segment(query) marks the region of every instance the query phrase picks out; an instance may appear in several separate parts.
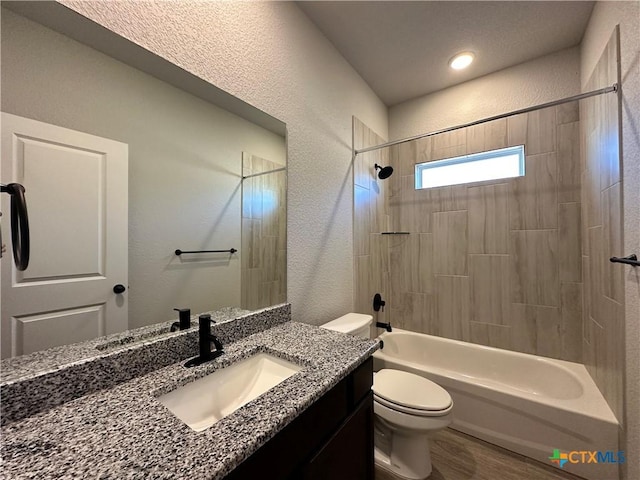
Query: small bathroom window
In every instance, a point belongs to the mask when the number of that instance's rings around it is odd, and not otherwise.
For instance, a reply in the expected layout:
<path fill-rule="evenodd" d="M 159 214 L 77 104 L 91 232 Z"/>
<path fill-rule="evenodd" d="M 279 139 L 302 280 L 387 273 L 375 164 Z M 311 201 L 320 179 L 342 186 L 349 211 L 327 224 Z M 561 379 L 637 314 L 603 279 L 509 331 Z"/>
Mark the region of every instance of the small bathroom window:
<path fill-rule="evenodd" d="M 511 147 L 418 164 L 415 165 L 415 189 L 422 189 L 507 178 L 525 176 L 525 163 L 524 144 L 516 147 Z"/>

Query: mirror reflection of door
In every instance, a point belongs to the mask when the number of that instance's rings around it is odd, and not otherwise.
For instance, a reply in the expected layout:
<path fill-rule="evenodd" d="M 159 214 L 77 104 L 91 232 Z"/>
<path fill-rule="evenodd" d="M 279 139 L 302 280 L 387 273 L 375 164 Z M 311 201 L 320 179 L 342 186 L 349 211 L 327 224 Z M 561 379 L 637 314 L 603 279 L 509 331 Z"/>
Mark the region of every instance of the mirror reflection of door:
<path fill-rule="evenodd" d="M 2 112 L 2 183 L 19 182 L 25 186 L 31 233 L 31 261 L 26 271 L 18 271 L 8 255 L 2 261 L 1 341 L 3 358 L 20 355 L 93 338 L 127 329 L 127 293 L 114 293 L 114 285 L 127 286 L 128 174 L 128 148 L 126 144 Z M 2 212 L 8 212 L 9 199 L 2 198 Z M 11 242 L 10 235 L 5 235 L 5 242 Z"/>

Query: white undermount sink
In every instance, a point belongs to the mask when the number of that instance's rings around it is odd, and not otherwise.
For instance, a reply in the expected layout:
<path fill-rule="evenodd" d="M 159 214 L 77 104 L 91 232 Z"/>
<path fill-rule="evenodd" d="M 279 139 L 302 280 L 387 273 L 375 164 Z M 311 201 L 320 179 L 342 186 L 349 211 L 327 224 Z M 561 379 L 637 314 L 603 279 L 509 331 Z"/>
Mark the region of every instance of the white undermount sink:
<path fill-rule="evenodd" d="M 176 389 L 157 399 L 176 416 L 195 431 L 202 431 L 210 427 L 216 422 L 269 390 L 302 369 L 299 365 L 265 353 L 259 353 Z"/>

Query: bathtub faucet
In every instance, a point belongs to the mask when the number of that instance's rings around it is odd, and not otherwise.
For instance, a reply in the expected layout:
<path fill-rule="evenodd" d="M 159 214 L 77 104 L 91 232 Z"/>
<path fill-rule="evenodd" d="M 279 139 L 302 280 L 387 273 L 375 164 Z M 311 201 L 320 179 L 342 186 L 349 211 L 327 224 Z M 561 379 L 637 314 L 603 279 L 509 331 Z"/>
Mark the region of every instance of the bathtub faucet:
<path fill-rule="evenodd" d="M 379 328 L 383 328 L 388 332 L 392 332 L 392 328 L 390 322 L 385 323 L 383 322 L 376 322 L 376 327 Z"/>

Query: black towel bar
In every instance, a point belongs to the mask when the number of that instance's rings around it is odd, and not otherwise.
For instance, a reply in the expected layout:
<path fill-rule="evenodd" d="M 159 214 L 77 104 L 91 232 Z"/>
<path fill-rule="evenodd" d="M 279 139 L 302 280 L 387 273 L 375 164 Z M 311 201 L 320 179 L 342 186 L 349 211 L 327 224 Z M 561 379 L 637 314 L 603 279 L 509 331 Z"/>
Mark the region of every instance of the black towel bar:
<path fill-rule="evenodd" d="M 208 253 L 229 253 L 233 254 L 237 252 L 238 250 L 234 248 L 230 248 L 232 249 L 222 250 L 206 250 L 190 251 L 186 251 L 178 249 L 175 250 L 175 255 L 179 256 L 183 254 L 187 254 Z"/>
<path fill-rule="evenodd" d="M 626 257 L 612 257 L 610 258 L 610 262 L 615 263 L 621 263 L 630 265 L 634 267 L 639 266 L 640 266 L 640 262 L 637 257 L 636 254 L 632 254 Z"/>

